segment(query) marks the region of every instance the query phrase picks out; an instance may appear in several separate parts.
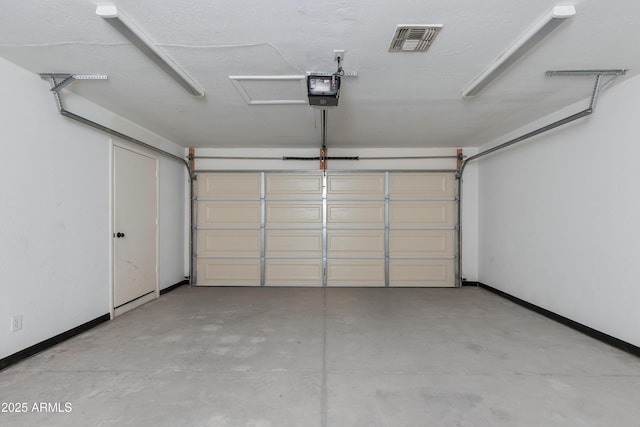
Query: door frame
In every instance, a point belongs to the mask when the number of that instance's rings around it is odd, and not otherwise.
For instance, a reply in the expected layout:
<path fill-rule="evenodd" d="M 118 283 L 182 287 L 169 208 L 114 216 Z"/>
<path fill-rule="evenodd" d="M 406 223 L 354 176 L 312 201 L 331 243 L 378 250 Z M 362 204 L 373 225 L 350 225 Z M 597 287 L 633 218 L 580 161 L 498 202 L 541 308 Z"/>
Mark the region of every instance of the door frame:
<path fill-rule="evenodd" d="M 109 204 L 109 266 L 109 281 L 110 285 L 109 296 L 109 308 L 111 319 L 127 311 L 131 310 L 159 297 L 159 226 L 160 218 L 159 157 L 149 150 L 145 150 L 129 144 L 122 140 L 110 138 L 109 149 L 109 162 L 110 174 L 109 187 L 110 191 Z M 155 169 L 156 173 L 155 180 L 156 201 L 155 254 L 155 290 L 151 293 L 130 302 L 122 306 L 126 310 L 118 310 L 114 307 L 115 299 L 115 247 L 113 235 L 115 231 L 115 182 L 116 174 L 114 157 L 114 151 L 116 147 L 153 159 L 155 163 Z"/>

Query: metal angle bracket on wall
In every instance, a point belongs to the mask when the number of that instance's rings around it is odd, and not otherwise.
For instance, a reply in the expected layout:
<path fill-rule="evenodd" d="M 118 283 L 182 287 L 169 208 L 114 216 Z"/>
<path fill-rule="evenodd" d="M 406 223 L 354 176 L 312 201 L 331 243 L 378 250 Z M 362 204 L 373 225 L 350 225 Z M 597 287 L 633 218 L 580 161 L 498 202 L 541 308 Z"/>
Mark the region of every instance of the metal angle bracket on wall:
<path fill-rule="evenodd" d="M 76 80 L 105 80 L 108 78 L 106 74 L 80 74 L 58 73 L 39 73 L 40 77 L 43 79 L 50 79 L 54 84 L 50 91 L 57 93 L 62 89 L 71 83 Z M 57 79 L 63 79 L 58 84 Z"/>
<path fill-rule="evenodd" d="M 601 75 L 618 76 L 626 74 L 627 69 L 593 69 L 591 70 L 550 70 L 545 72 L 545 75 L 550 77 L 553 76 L 592 76 Z"/>
<path fill-rule="evenodd" d="M 609 76 L 610 78 L 607 82 L 599 86 L 598 91 L 604 90 L 620 76 L 626 75 L 627 69 L 593 69 L 591 70 L 550 70 L 545 72 L 545 76 L 550 77 L 575 77 L 594 76 L 600 78 L 604 76 Z"/>
<path fill-rule="evenodd" d="M 335 75 L 335 73 L 329 72 L 323 72 L 309 71 L 305 74 L 307 75 L 322 76 L 330 77 Z M 358 71 L 342 71 L 342 72 L 339 77 L 346 77 L 353 78 L 358 77 Z"/>

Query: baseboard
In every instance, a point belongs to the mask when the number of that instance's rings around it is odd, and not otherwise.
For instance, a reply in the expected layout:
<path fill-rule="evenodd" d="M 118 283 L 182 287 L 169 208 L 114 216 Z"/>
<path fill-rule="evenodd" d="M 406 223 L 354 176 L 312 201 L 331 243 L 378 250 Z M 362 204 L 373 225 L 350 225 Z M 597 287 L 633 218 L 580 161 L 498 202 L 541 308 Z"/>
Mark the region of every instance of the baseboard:
<path fill-rule="evenodd" d="M 76 327 L 25 349 L 1 359 L 0 360 L 0 371 L 18 362 L 34 355 L 92 328 L 102 323 L 110 320 L 110 314 L 106 314 Z M 161 290 L 159 295 L 163 295 L 189 283 L 188 278 L 180 282 Z"/>
<path fill-rule="evenodd" d="M 478 286 L 509 300 L 519 305 L 535 312 L 580 332 L 593 338 L 636 356 L 640 358 L 640 347 L 634 345 L 582 324 L 553 312 L 492 287 L 479 282 Z"/>
<path fill-rule="evenodd" d="M 184 279 L 184 280 L 168 287 L 161 290 L 160 290 L 159 294 L 162 295 L 163 295 L 176 289 L 184 285 L 190 284 L 189 283 L 189 279 Z"/>
<path fill-rule="evenodd" d="M 43 351 L 66 340 L 95 327 L 100 324 L 110 320 L 110 314 L 105 314 L 101 316 L 67 331 L 13 354 L 2 359 L 0 359 L 0 370 L 7 368 L 7 367 L 38 353 Z"/>
<path fill-rule="evenodd" d="M 474 281 L 472 281 L 462 280 L 462 286 L 472 286 L 476 287 L 480 286 L 480 282 Z"/>
<path fill-rule="evenodd" d="M 114 308 L 113 315 L 117 317 L 123 314 L 150 302 L 158 298 L 158 297 L 155 291 L 152 291 L 135 299 L 119 306 Z"/>

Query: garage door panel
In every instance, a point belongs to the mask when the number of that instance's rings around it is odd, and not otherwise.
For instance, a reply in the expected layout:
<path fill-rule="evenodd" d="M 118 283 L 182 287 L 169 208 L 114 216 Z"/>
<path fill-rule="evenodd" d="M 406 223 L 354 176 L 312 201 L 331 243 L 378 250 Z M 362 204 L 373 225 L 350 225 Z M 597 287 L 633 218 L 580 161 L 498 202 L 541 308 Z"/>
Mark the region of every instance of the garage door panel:
<path fill-rule="evenodd" d="M 389 219 L 391 228 L 398 227 L 431 227 L 436 228 L 453 227 L 455 224 L 455 201 L 391 201 L 389 208 Z"/>
<path fill-rule="evenodd" d="M 327 256 L 331 257 L 348 256 L 362 257 L 371 256 L 384 257 L 385 249 L 384 230 L 329 230 L 327 233 Z"/>
<path fill-rule="evenodd" d="M 384 198 L 385 192 L 385 181 L 384 174 L 332 174 L 327 176 L 327 198 Z"/>
<path fill-rule="evenodd" d="M 327 286 L 354 286 L 381 287 L 385 287 L 385 267 L 383 259 L 327 259 Z"/>
<path fill-rule="evenodd" d="M 327 227 L 355 228 L 372 227 L 384 227 L 385 210 L 383 201 L 362 201 L 358 202 L 350 201 L 327 201 Z"/>
<path fill-rule="evenodd" d="M 266 250 L 266 256 L 292 256 L 305 257 L 309 256 L 322 257 L 322 230 L 266 230 L 265 238 Z"/>
<path fill-rule="evenodd" d="M 433 256 L 452 256 L 454 253 L 454 230 L 390 230 L 389 237 L 389 255 L 392 257 L 413 257 L 420 256 L 424 257 Z"/>
<path fill-rule="evenodd" d="M 455 286 L 455 271 L 453 259 L 422 260 L 418 259 L 390 259 L 389 264 L 390 286 L 405 287 L 451 287 Z"/>
<path fill-rule="evenodd" d="M 403 286 L 420 287 L 456 285 L 456 181 L 453 173 L 427 172 L 327 172 L 325 177 L 321 172 L 277 172 L 233 172 L 200 174 L 197 181 L 196 241 L 195 278 L 197 284 L 219 286 L 326 286 Z"/>
<path fill-rule="evenodd" d="M 216 259 L 200 258 L 197 263 L 197 283 L 200 285 L 223 286 L 260 286 L 261 264 L 260 259 Z"/>
<path fill-rule="evenodd" d="M 268 201 L 266 205 L 266 227 L 287 227 L 291 228 L 300 227 L 322 227 L 322 211 L 323 207 L 322 202 L 302 201 L 303 202 L 273 201 Z"/>
<path fill-rule="evenodd" d="M 267 259 L 265 262 L 265 286 L 322 286 L 322 259 Z"/>
<path fill-rule="evenodd" d="M 197 250 L 199 255 L 204 256 L 260 256 L 260 248 L 261 242 L 259 230 L 198 230 L 197 235 Z"/>
<path fill-rule="evenodd" d="M 389 191 L 390 197 L 426 198 L 451 197 L 455 197 L 455 182 L 454 175 L 450 173 L 391 173 L 389 180 Z"/>
<path fill-rule="evenodd" d="M 267 199 L 272 198 L 279 198 L 283 197 L 290 198 L 294 197 L 299 199 L 312 198 L 317 199 L 322 197 L 322 190 L 323 180 L 322 175 L 312 174 L 292 174 L 272 173 L 266 175 L 266 195 Z"/>
<path fill-rule="evenodd" d="M 198 196 L 201 198 L 259 198 L 261 190 L 261 179 L 259 173 L 215 173 L 213 174 L 203 174 L 198 176 Z"/>
<path fill-rule="evenodd" d="M 261 210 L 259 201 L 200 201 L 198 204 L 198 225 L 201 227 L 259 227 Z"/>

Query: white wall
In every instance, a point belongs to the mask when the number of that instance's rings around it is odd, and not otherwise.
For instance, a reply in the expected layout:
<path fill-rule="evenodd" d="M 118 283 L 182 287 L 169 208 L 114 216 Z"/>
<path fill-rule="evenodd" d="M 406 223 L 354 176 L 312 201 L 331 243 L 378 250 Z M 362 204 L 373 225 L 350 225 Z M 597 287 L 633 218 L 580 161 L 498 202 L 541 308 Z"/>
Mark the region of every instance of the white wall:
<path fill-rule="evenodd" d="M 640 263 L 638 259 L 638 242 L 640 238 L 640 181 L 637 160 L 640 156 L 640 76 L 620 83 L 602 94 L 594 114 L 550 133 L 479 160 L 479 277 L 481 282 L 640 347 Z M 495 141 L 494 145 L 539 126 L 583 109 L 589 104 L 586 100 Z"/>
<path fill-rule="evenodd" d="M 159 204 L 160 208 L 159 223 L 159 286 L 161 290 L 180 282 L 189 274 L 187 261 L 188 257 L 188 230 L 185 226 L 189 220 L 189 210 L 185 211 L 185 206 L 189 206 L 187 181 L 188 177 L 185 166 L 162 155 L 159 166 Z"/>
<path fill-rule="evenodd" d="M 57 112 L 47 83 L 35 75 L 0 58 L 0 113 L 2 121 L 0 169 L 0 359 L 109 312 L 110 276 L 109 254 L 111 241 L 110 228 L 110 136 L 60 116 Z M 164 159 L 160 163 L 160 262 L 160 282 L 163 287 L 182 281 L 184 274 L 184 224 L 185 182 L 184 168 L 179 163 Z M 83 115 L 181 155 L 182 148 L 71 94 L 65 94 L 69 110 Z M 23 314 L 23 330 L 10 333 L 10 316 Z"/>
<path fill-rule="evenodd" d="M 478 224 L 478 167 L 477 163 L 471 162 L 465 168 L 462 179 L 461 210 L 462 260 L 462 277 L 468 281 L 478 281 L 478 235 L 479 231 Z M 465 148 L 462 153 L 467 157 L 478 153 L 477 148 Z"/>

